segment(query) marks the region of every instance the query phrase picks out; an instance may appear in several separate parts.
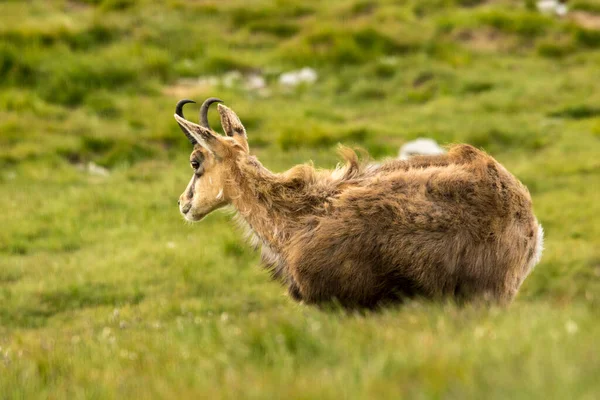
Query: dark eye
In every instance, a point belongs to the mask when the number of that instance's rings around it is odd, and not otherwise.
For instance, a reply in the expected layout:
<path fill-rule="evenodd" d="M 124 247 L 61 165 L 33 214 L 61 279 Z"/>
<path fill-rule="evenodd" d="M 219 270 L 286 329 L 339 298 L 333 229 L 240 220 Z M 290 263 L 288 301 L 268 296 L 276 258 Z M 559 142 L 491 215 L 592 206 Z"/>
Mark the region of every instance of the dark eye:
<path fill-rule="evenodd" d="M 199 162 L 194 160 L 195 161 L 191 161 L 191 167 L 195 170 L 197 170 L 198 169 L 200 165 Z"/>

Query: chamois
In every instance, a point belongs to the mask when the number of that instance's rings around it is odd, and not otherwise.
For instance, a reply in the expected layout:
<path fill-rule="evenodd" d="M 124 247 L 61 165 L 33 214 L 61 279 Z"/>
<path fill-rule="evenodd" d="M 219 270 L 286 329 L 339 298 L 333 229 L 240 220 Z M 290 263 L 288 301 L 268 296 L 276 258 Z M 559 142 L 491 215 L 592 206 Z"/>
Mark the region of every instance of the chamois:
<path fill-rule="evenodd" d="M 236 210 L 239 221 L 247 227 L 255 247 L 262 247 L 262 261 L 275 278 L 287 286 L 288 293 L 293 299 L 309 304 L 337 303 L 348 308 L 373 308 L 415 297 L 464 303 L 481 299 L 488 303 L 507 305 L 513 299 L 523 281 L 540 259 L 543 246 L 543 230 L 533 214 L 530 195 L 526 187 L 493 158 L 484 152 L 466 144 L 452 146 L 447 153 L 433 156 L 415 156 L 405 160 L 390 160 L 377 165 L 360 162 L 354 151 L 344 147 L 339 148 L 346 164 L 332 171 L 318 170 L 308 165 L 298 165 L 283 173 L 273 173 L 263 166 L 249 151 L 246 131 L 237 115 L 226 106 L 219 104 L 218 110 L 225 135 L 216 134 L 208 125 L 207 114 L 210 104 L 223 101 L 210 97 L 200 108 L 200 125 L 187 121 L 182 112 L 183 105 L 194 101 L 182 99 L 176 106 L 175 120 L 194 147 L 189 160 L 194 173 L 178 202 L 181 214 L 189 221 L 198 221 L 214 210 L 230 204 Z"/>

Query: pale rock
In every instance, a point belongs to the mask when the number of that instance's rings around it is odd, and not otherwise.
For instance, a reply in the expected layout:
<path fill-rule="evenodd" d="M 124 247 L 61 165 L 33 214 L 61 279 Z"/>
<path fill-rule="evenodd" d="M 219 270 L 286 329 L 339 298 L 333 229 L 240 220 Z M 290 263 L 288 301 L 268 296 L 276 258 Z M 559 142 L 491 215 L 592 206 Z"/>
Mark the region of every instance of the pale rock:
<path fill-rule="evenodd" d="M 266 88 L 266 81 L 264 77 L 260 75 L 256 74 L 255 74 L 248 76 L 245 83 L 246 89 L 251 90 L 261 90 L 265 88 Z"/>
<path fill-rule="evenodd" d="M 548 14 L 553 14 L 561 17 L 567 14 L 568 10 L 567 5 L 559 1 L 555 0 L 541 0 L 537 2 L 537 8 L 541 13 Z"/>
<path fill-rule="evenodd" d="M 418 139 L 408 142 L 401 147 L 398 158 L 402 160 L 405 160 L 414 155 L 433 155 L 444 154 L 445 150 L 438 145 L 436 141 L 426 138 L 418 138 Z"/>
<path fill-rule="evenodd" d="M 291 87 L 295 87 L 302 84 L 311 84 L 315 83 L 318 77 L 317 72 L 313 69 L 309 67 L 306 67 L 299 70 L 287 72 L 280 75 L 279 79 L 279 83 L 284 86 Z"/>

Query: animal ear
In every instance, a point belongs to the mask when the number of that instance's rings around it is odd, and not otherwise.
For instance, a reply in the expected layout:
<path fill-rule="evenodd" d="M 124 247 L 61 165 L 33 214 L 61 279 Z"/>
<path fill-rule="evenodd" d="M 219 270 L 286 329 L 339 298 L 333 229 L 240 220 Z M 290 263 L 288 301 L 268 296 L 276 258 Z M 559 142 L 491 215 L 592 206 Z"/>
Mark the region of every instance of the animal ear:
<path fill-rule="evenodd" d="M 231 137 L 243 147 L 247 152 L 249 149 L 247 138 L 246 131 L 238 116 L 236 115 L 234 111 L 227 107 L 221 104 L 219 104 L 217 108 L 220 115 L 221 124 L 223 129 L 227 136 Z"/>
<path fill-rule="evenodd" d="M 213 134 L 210 129 L 201 126 L 185 119 L 174 113 L 174 116 L 179 125 L 186 135 L 195 139 L 196 143 L 217 155 L 222 155 L 224 152 L 224 146 L 216 135 Z"/>

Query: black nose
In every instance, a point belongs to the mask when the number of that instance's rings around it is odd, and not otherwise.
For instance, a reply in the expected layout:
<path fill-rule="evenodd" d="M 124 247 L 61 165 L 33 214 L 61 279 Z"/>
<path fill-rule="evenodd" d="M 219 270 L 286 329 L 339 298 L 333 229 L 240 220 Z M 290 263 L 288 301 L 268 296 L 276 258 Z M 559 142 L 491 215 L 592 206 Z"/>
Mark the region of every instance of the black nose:
<path fill-rule="evenodd" d="M 180 204 L 180 200 L 179 199 L 177 203 L 179 207 Z"/>

